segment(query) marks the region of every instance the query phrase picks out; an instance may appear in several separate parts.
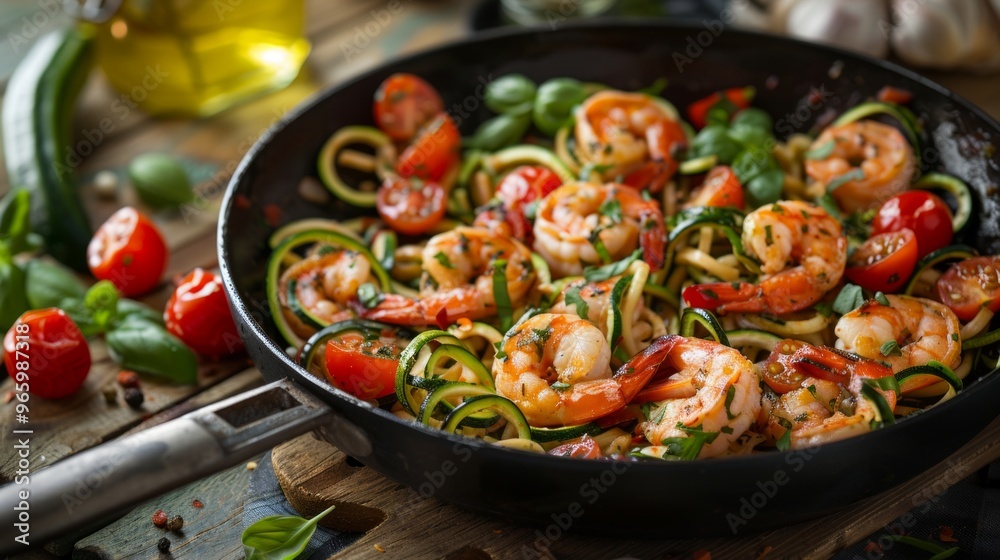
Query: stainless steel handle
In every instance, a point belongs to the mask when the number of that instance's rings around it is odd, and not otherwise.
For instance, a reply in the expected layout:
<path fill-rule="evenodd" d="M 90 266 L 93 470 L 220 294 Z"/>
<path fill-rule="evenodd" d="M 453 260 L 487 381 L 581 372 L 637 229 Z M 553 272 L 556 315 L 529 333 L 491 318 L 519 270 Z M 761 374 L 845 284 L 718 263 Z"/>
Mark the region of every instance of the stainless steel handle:
<path fill-rule="evenodd" d="M 59 462 L 32 475 L 28 484 L 10 483 L 0 489 L 0 525 L 5 536 L 0 543 L 0 556 L 15 553 L 29 548 L 13 539 L 20 533 L 18 527 L 20 511 L 14 509 L 21 501 L 22 492 L 27 491 L 31 547 L 43 544 L 62 534 L 124 512 L 125 508 L 241 462 L 286 440 L 333 421 L 337 418 L 326 404 L 286 379 L 272 383 L 203 408 L 147 430 L 106 443 Z"/>

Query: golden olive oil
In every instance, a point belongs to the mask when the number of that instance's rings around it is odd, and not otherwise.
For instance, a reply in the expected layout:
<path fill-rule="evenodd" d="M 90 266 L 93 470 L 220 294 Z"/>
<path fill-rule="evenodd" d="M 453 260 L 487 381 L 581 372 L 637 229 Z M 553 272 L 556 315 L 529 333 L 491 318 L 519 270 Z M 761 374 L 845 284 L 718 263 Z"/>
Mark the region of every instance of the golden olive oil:
<path fill-rule="evenodd" d="M 309 43 L 303 38 L 303 0 L 280 2 L 272 0 L 125 0 L 115 15 L 100 25 L 97 36 L 97 60 L 110 84 L 121 93 L 123 103 L 151 114 L 192 115 L 204 116 L 215 113 L 256 94 L 284 87 L 295 78 L 309 51 Z"/>

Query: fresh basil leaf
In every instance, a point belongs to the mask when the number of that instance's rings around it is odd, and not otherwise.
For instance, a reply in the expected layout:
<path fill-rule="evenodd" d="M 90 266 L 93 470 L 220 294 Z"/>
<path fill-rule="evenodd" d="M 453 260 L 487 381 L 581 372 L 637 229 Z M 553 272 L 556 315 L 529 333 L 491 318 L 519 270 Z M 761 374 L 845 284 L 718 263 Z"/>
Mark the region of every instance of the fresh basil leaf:
<path fill-rule="evenodd" d="M 11 262 L 0 262 L 0 332 L 6 333 L 22 314 L 31 308 L 26 293 L 26 275 L 24 271 L 18 264 Z"/>
<path fill-rule="evenodd" d="M 689 159 L 714 155 L 718 157 L 718 163 L 727 165 L 733 162 L 744 148 L 729 136 L 727 127 L 722 125 L 709 125 L 699 131 L 692 141 L 690 150 Z"/>
<path fill-rule="evenodd" d="M 833 152 L 836 145 L 835 141 L 831 139 L 827 142 L 815 148 L 809 150 L 805 152 L 804 157 L 807 160 L 826 160 Z"/>
<path fill-rule="evenodd" d="M 730 128 L 743 127 L 755 128 L 764 132 L 769 136 L 772 134 L 773 126 L 773 121 L 768 113 L 758 108 L 751 107 L 741 110 L 734 115 L 730 124 Z"/>
<path fill-rule="evenodd" d="M 642 250 L 638 249 L 630 255 L 622 260 L 599 267 L 588 266 L 584 270 L 584 276 L 587 282 L 599 282 L 623 274 L 631 264 L 642 257 Z"/>
<path fill-rule="evenodd" d="M 866 177 L 864 171 L 860 168 L 856 168 L 851 171 L 845 173 L 829 181 L 826 185 L 826 191 L 828 194 L 833 192 L 838 188 L 849 181 L 858 180 L 862 180 Z"/>
<path fill-rule="evenodd" d="M 756 147 L 741 151 L 732 163 L 732 169 L 742 184 L 745 184 L 754 178 L 766 171 L 778 168 L 776 162 L 767 150 Z"/>
<path fill-rule="evenodd" d="M 367 282 L 359 286 L 357 293 L 360 303 L 366 308 L 370 309 L 376 307 L 384 298 L 384 296 L 376 290 L 374 284 Z"/>
<path fill-rule="evenodd" d="M 241 535 L 246 560 L 290 560 L 295 558 L 305 549 L 313 535 L 319 521 L 336 507 L 332 506 L 309 520 L 296 516 L 271 516 L 265 517 L 248 526 Z"/>
<path fill-rule="evenodd" d="M 0 205 L 0 242 L 5 245 L 7 256 L 12 257 L 17 254 L 33 248 L 29 242 L 30 224 L 30 192 L 25 189 L 18 189 L 12 191 L 5 197 Z"/>
<path fill-rule="evenodd" d="M 621 205 L 618 199 L 610 199 L 601 204 L 598 211 L 602 216 L 606 217 L 614 224 L 621 223 L 623 217 Z"/>
<path fill-rule="evenodd" d="M 514 115 L 528 115 L 532 110 L 537 89 L 535 83 L 525 76 L 518 74 L 509 74 L 492 81 L 486 88 L 484 101 L 487 107 L 495 113 Z"/>
<path fill-rule="evenodd" d="M 540 131 L 549 136 L 554 136 L 560 128 L 572 121 L 574 108 L 588 97 L 588 92 L 585 84 L 570 78 L 555 78 L 542 83 L 538 88 L 532 113 L 534 124 Z"/>
<path fill-rule="evenodd" d="M 164 323 L 163 312 L 158 311 L 138 301 L 127 299 L 119 299 L 117 305 L 117 321 L 121 322 L 133 317 L 138 318 L 161 325 Z"/>
<path fill-rule="evenodd" d="M 600 164 L 592 162 L 584 165 L 580 170 L 578 177 L 580 181 L 589 181 L 592 173 L 602 174 L 607 171 L 613 168 L 614 166 L 610 164 Z"/>
<path fill-rule="evenodd" d="M 471 138 L 464 142 L 468 147 L 490 151 L 494 151 L 517 143 L 522 139 L 532 120 L 528 115 L 522 115 L 500 114 L 481 123 Z"/>
<path fill-rule="evenodd" d="M 137 316 L 131 316 L 106 333 L 106 340 L 112 359 L 123 368 L 165 377 L 183 384 L 195 384 L 197 380 L 197 363 L 194 353 L 178 339 L 167 331 L 160 325 Z"/>
<path fill-rule="evenodd" d="M 728 132 L 729 137 L 747 148 L 766 148 L 768 141 L 773 137 L 769 131 L 753 126 L 742 124 L 744 125 L 733 125 Z"/>
<path fill-rule="evenodd" d="M 72 271 L 60 265 L 36 259 L 26 264 L 27 283 L 26 292 L 28 300 L 32 309 L 38 309 L 52 307 L 61 307 L 66 299 L 83 299 L 86 293 L 86 289 Z"/>
<path fill-rule="evenodd" d="M 784 172 L 780 169 L 769 169 L 758 175 L 746 183 L 746 191 L 749 198 L 751 207 L 758 207 L 762 205 L 776 202 L 781 198 L 784 182 Z"/>
<path fill-rule="evenodd" d="M 106 330 L 116 318 L 119 293 L 114 284 L 107 280 L 101 280 L 89 288 L 84 296 L 83 304 L 92 319 L 92 323 L 101 329 Z"/>
<path fill-rule="evenodd" d="M 435 260 L 442 266 L 449 269 L 453 269 L 454 267 L 449 258 L 444 252 L 440 251 L 434 255 Z"/>
<path fill-rule="evenodd" d="M 858 286 L 847 282 L 841 290 L 835 299 L 832 306 L 833 311 L 841 315 L 847 314 L 861 306 L 865 301 L 862 288 Z"/>
<path fill-rule="evenodd" d="M 880 352 L 882 355 L 887 357 L 893 355 L 897 356 L 901 356 L 902 354 L 901 350 L 898 344 L 895 340 L 890 340 L 881 345 Z"/>
<path fill-rule="evenodd" d="M 574 306 L 576 310 L 577 315 L 582 318 L 587 319 L 589 315 L 589 306 L 585 299 L 580 295 L 581 286 L 574 286 L 566 291 L 564 297 L 564 301 L 567 306 Z"/>

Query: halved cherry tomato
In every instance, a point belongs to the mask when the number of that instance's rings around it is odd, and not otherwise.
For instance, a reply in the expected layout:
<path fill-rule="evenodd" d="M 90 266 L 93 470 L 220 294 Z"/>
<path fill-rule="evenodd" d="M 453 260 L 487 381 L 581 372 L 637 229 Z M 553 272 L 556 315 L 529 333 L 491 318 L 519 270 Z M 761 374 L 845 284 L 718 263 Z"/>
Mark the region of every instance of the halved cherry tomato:
<path fill-rule="evenodd" d="M 377 191 L 376 208 L 383 220 L 399 233 L 415 235 L 424 233 L 440 221 L 446 211 L 446 194 L 444 188 L 436 182 L 426 182 L 417 178 L 407 179 L 389 175 Z"/>
<path fill-rule="evenodd" d="M 936 286 L 940 300 L 953 311 L 960 320 L 968 321 L 974 318 L 982 307 L 994 312 L 1000 311 L 1000 256 L 983 256 L 970 258 L 952 265 L 939 279 Z"/>
<path fill-rule="evenodd" d="M 735 173 L 727 166 L 717 166 L 709 171 L 702 184 L 694 192 L 689 203 L 692 206 L 733 207 L 743 210 L 745 206 L 743 189 Z"/>
<path fill-rule="evenodd" d="M 332 384 L 362 399 L 372 399 L 386 396 L 394 392 L 395 378 L 400 355 L 407 342 L 398 338 L 395 329 L 385 329 L 379 337 L 373 339 L 354 332 L 345 334 L 328 341 L 325 350 L 326 374 Z"/>
<path fill-rule="evenodd" d="M 85 337 L 72 319 L 57 307 L 25 312 L 9 330 L 3 340 L 4 360 L 8 373 L 19 387 L 23 383 L 28 393 L 44 398 L 53 399 L 68 396 L 76 392 L 85 381 L 91 367 L 91 356 Z"/>
<path fill-rule="evenodd" d="M 899 104 L 904 105 L 910 102 L 913 96 L 910 91 L 889 86 L 885 86 L 880 89 L 876 96 L 879 101 Z"/>
<path fill-rule="evenodd" d="M 592 459 L 600 458 L 602 456 L 600 448 L 595 440 L 588 436 L 583 436 L 579 442 L 569 443 L 558 446 L 548 451 L 548 454 L 558 456 L 575 458 Z"/>
<path fill-rule="evenodd" d="M 844 274 L 852 282 L 871 291 L 893 292 L 902 286 L 912 273 L 917 261 L 917 241 L 913 231 L 907 228 L 896 231 L 874 235 L 855 251 L 848 261 Z"/>
<path fill-rule="evenodd" d="M 378 127 L 395 140 L 408 141 L 435 115 L 444 110 L 443 102 L 437 91 L 423 79 L 411 74 L 399 73 L 388 77 L 380 86 L 374 95 L 374 118 Z"/>
<path fill-rule="evenodd" d="M 752 87 L 745 87 L 741 88 L 733 88 L 714 93 L 691 104 L 688 108 L 687 112 L 691 123 L 699 129 L 705 126 L 708 113 L 716 104 L 728 102 L 734 104 L 737 110 L 749 107 L 755 94 L 755 89 Z"/>
<path fill-rule="evenodd" d="M 951 243 L 953 235 L 952 213 L 943 200 L 931 193 L 925 191 L 915 190 L 896 195 L 882 205 L 873 221 L 872 226 L 874 234 L 897 231 L 904 228 L 912 230 L 916 236 L 918 253 L 918 259 Z"/>
<path fill-rule="evenodd" d="M 197 268 L 180 281 L 167 303 L 164 314 L 166 329 L 183 341 L 186 345 L 199 354 L 214 359 L 241 353 L 244 347 L 231 313 L 221 278 L 201 268 Z"/>
<path fill-rule="evenodd" d="M 111 216 L 97 231 L 88 246 L 87 256 L 89 269 L 98 280 L 110 280 L 124 295 L 131 297 L 141 295 L 149 291 L 158 284 L 166 267 L 167 257 L 167 246 L 159 230 L 145 215 L 130 207 L 124 207 Z"/>
<path fill-rule="evenodd" d="M 793 355 L 806 343 L 792 339 L 785 339 L 777 343 L 770 355 L 761 365 L 760 370 L 763 380 L 772 390 L 779 394 L 784 394 L 802 388 L 802 381 L 807 377 L 794 366 Z"/>
<path fill-rule="evenodd" d="M 411 145 L 404 150 L 397 161 L 396 171 L 402 178 L 418 177 L 424 180 L 439 181 L 452 166 L 458 163 L 458 152 L 461 140 L 458 130 L 451 118 L 446 113 L 439 113 L 420 132 Z"/>
<path fill-rule="evenodd" d="M 504 177 L 497 188 L 496 195 L 502 202 L 505 210 L 504 217 L 515 237 L 530 244 L 532 240 L 532 224 L 525 215 L 525 209 L 527 205 L 536 200 L 542 199 L 561 185 L 562 181 L 555 173 L 546 167 L 536 166 L 519 166 Z"/>

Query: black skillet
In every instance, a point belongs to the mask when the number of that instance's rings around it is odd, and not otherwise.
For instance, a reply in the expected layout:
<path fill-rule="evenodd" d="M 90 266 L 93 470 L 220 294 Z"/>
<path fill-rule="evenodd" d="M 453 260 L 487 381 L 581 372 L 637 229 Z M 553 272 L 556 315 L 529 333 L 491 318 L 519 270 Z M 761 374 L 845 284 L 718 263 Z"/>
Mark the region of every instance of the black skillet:
<path fill-rule="evenodd" d="M 455 437 L 395 418 L 331 387 L 303 371 L 287 356 L 266 304 L 263 279 L 271 229 L 262 218 L 263 205 L 278 204 L 285 222 L 310 217 L 350 218 L 360 211 L 343 205 L 323 207 L 302 200 L 296 192 L 301 177 L 316 175 L 315 160 L 322 143 L 340 126 L 370 123 L 372 94 L 383 79 L 394 72 L 413 72 L 436 86 L 465 135 L 489 114 L 481 103 L 482 84 L 507 73 L 520 72 L 538 81 L 565 75 L 633 91 L 666 76 L 671 84 L 664 95 L 679 107 L 718 89 L 753 84 L 759 93 L 755 104 L 773 115 L 778 136 L 807 130 L 829 112 L 839 113 L 890 84 L 913 92 L 912 108 L 923 118 L 928 146 L 922 155 L 933 167 L 966 179 L 977 196 L 976 213 L 963 239 L 986 253 L 1000 253 L 1000 201 L 993 191 L 1000 182 L 1000 168 L 994 155 L 1000 125 L 944 88 L 895 65 L 812 44 L 738 31 L 635 23 L 618 23 L 493 33 L 395 61 L 322 94 L 292 112 L 249 151 L 231 181 L 220 216 L 219 260 L 240 332 L 255 363 L 271 385 L 128 438 L 90 450 L 35 475 L 32 481 L 33 540 L 39 541 L 239 461 L 299 433 L 316 429 L 346 452 L 389 477 L 440 499 L 542 528 L 572 518 L 572 530 L 635 537 L 689 537 L 774 528 L 821 516 L 894 487 L 947 458 L 997 417 L 1000 378 L 974 371 L 965 390 L 950 402 L 871 434 L 813 449 L 702 461 L 618 463 L 558 458 L 505 449 Z M 66 516 L 63 497 L 82 480 L 91 493 Z M 0 489 L 0 502 L 15 503 L 13 486 Z M 4 507 L 2 526 L 9 527 L 10 508 Z"/>

